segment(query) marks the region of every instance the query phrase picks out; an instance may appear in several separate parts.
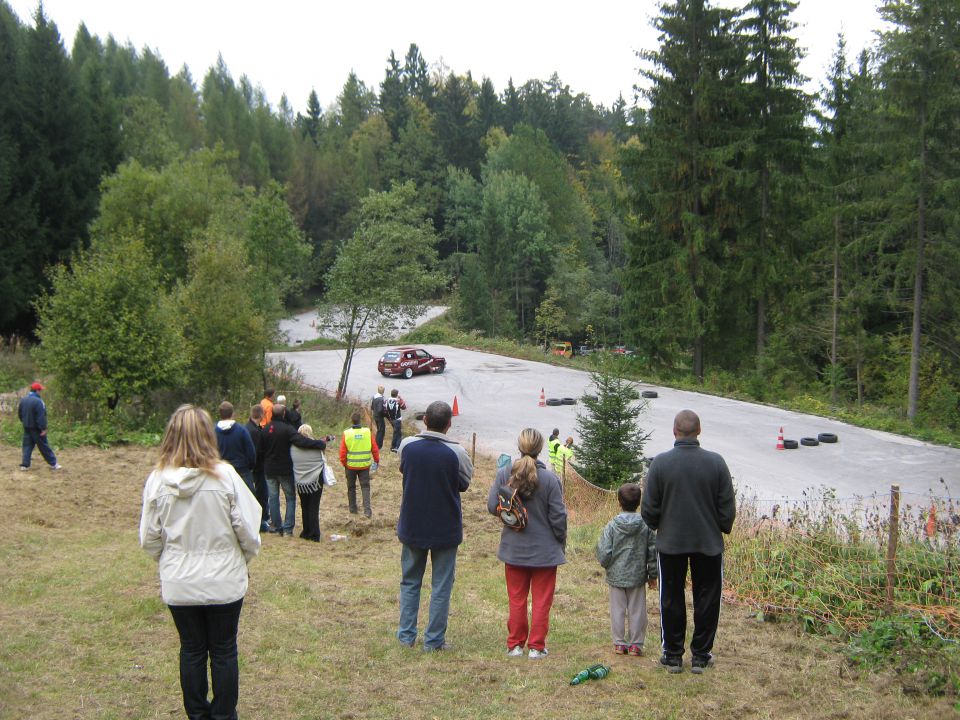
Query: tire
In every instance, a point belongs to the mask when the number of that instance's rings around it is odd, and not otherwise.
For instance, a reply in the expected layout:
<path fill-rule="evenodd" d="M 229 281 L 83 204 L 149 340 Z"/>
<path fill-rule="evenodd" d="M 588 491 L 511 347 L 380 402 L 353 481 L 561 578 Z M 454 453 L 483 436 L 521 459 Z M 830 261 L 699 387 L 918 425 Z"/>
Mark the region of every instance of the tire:
<path fill-rule="evenodd" d="M 562 398 L 561 403 L 563 405 L 575 405 L 577 401 L 575 400 L 577 399 L 566 397 L 568 398 Z"/>
<path fill-rule="evenodd" d="M 658 392 L 653 390 L 645 390 L 641 392 L 641 397 L 649 399 L 656 398 L 658 397 Z"/>
<path fill-rule="evenodd" d="M 437 374 L 442 374 L 445 370 L 445 363 L 441 365 L 440 365 L 436 371 Z"/>
<path fill-rule="evenodd" d="M 783 440 L 784 445 L 784 449 L 798 449 L 798 443 L 796 440 L 788 439 Z"/>
<path fill-rule="evenodd" d="M 819 441 L 817 438 L 809 437 L 804 437 L 800 439 L 800 444 L 806 446 L 813 447 L 819 445 Z"/>
<path fill-rule="evenodd" d="M 834 443 L 838 442 L 838 436 L 833 433 L 820 433 L 817 437 L 818 441 L 822 443 Z"/>
<path fill-rule="evenodd" d="M 403 377 L 408 380 L 413 377 L 413 373 L 412 368 L 407 367 L 403 372 Z"/>
<path fill-rule="evenodd" d="M 416 412 L 415 415 L 415 419 L 419 421 L 423 420 L 425 416 L 425 412 Z"/>
<path fill-rule="evenodd" d="M 560 406 L 563 402 L 557 398 L 549 398 L 545 400 L 547 406 Z"/>

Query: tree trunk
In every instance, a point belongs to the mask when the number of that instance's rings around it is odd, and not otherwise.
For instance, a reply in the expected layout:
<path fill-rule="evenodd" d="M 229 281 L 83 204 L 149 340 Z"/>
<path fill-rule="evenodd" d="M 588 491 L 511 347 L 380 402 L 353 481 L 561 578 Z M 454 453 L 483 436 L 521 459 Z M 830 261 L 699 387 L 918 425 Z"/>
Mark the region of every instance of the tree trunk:
<path fill-rule="evenodd" d="M 766 298 L 767 293 L 764 262 L 768 231 L 769 201 L 769 171 L 765 166 L 761 172 L 761 219 L 759 233 L 757 274 L 759 281 L 757 291 L 756 344 L 756 355 L 758 362 L 765 350 Z"/>
<path fill-rule="evenodd" d="M 924 123 L 925 125 L 925 108 L 920 108 L 920 173 L 917 204 L 917 244 L 914 287 L 913 310 L 911 342 L 911 355 L 908 390 L 907 416 L 911 420 L 915 418 L 918 408 L 920 358 L 921 352 L 921 319 L 925 240 L 925 206 L 926 156 Z"/>
<path fill-rule="evenodd" d="M 702 332 L 696 338 L 694 342 L 693 355 L 693 372 L 698 381 L 702 383 L 704 378 L 704 372 L 703 349 L 704 341 Z"/>
<path fill-rule="evenodd" d="M 839 239 L 840 227 L 839 214 L 834 215 L 834 239 L 833 272 L 832 324 L 831 335 L 831 403 L 836 406 L 838 398 L 837 382 L 838 378 L 838 329 L 839 307 Z"/>

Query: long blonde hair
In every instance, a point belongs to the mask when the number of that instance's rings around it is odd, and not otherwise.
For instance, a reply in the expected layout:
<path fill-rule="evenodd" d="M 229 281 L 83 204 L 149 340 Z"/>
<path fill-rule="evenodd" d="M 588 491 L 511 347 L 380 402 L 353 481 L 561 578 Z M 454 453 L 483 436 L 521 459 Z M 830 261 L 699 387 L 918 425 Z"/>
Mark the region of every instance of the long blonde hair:
<path fill-rule="evenodd" d="M 518 448 L 522 456 L 512 464 L 509 485 L 518 491 L 522 498 L 529 498 L 536 491 L 538 484 L 536 459 L 543 447 L 543 436 L 538 430 L 527 428 L 521 431 L 518 441 Z"/>
<path fill-rule="evenodd" d="M 198 468 L 213 471 L 220 459 L 215 433 L 210 415 L 204 410 L 189 404 L 184 404 L 177 408 L 169 419 L 160 447 L 160 456 L 156 466 L 158 469 L 172 467 Z"/>

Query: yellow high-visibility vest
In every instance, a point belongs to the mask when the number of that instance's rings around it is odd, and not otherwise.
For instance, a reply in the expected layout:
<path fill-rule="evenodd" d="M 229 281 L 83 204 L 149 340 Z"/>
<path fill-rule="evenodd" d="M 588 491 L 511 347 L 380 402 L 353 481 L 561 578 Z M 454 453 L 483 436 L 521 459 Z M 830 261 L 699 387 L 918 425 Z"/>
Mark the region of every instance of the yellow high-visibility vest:
<path fill-rule="evenodd" d="M 549 457 L 551 464 L 555 466 L 556 464 L 557 453 L 558 449 L 562 444 L 558 438 L 553 440 L 548 443 Z"/>
<path fill-rule="evenodd" d="M 369 427 L 351 427 L 344 430 L 343 436 L 347 451 L 347 467 L 360 469 L 370 467 L 372 463 L 372 447 L 371 432 Z"/>

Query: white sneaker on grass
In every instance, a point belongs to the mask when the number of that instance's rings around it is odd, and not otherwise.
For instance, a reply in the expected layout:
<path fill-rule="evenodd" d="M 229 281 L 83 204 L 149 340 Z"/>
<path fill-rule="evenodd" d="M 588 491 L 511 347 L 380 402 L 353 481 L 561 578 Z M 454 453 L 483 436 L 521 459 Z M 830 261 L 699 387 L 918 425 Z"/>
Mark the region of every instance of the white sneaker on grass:
<path fill-rule="evenodd" d="M 548 654 L 548 650 L 545 648 L 539 650 L 531 648 L 529 651 L 528 656 L 529 659 L 538 659 L 546 657 Z"/>
<path fill-rule="evenodd" d="M 520 657 L 524 655 L 524 651 L 522 646 L 516 646 L 507 651 L 507 657 Z"/>

